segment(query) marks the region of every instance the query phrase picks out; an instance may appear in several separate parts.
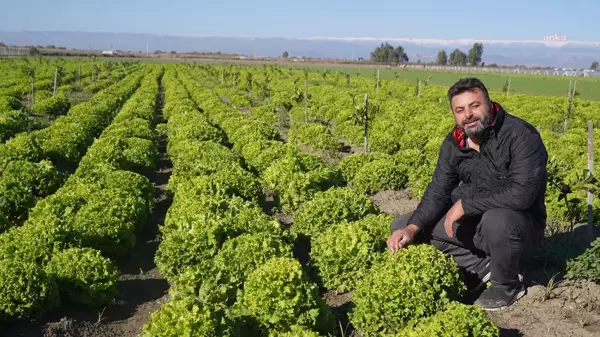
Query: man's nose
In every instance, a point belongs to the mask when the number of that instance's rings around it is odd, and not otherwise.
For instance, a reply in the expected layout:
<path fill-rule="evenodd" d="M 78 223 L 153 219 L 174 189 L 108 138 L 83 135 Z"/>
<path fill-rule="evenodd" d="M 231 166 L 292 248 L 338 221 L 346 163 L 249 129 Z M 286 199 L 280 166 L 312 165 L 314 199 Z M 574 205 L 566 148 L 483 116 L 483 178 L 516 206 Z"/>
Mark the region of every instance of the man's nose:
<path fill-rule="evenodd" d="M 473 116 L 473 111 L 470 109 L 468 109 L 466 110 L 465 111 L 464 117 L 465 121 L 466 121 L 470 120 Z"/>

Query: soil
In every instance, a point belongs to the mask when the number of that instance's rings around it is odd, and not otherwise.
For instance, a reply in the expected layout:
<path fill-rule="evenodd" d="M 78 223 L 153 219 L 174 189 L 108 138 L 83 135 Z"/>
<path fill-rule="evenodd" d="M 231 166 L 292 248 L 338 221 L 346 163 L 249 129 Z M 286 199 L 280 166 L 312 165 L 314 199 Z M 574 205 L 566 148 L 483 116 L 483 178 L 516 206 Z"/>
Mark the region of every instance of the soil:
<path fill-rule="evenodd" d="M 489 317 L 501 328 L 503 337 L 524 336 L 565 337 L 569 336 L 576 337 L 585 337 L 600 336 L 600 286 L 591 282 L 577 283 L 566 282 L 549 291 L 546 286 L 540 285 L 531 286 L 528 290 L 528 294 L 513 306 L 501 311 L 489 313 Z"/>
<path fill-rule="evenodd" d="M 413 198 L 409 190 L 387 190 L 385 191 L 381 191 L 372 196 L 371 199 L 379 208 L 381 212 L 389 214 L 398 215 L 404 214 L 415 210 L 420 200 Z"/>

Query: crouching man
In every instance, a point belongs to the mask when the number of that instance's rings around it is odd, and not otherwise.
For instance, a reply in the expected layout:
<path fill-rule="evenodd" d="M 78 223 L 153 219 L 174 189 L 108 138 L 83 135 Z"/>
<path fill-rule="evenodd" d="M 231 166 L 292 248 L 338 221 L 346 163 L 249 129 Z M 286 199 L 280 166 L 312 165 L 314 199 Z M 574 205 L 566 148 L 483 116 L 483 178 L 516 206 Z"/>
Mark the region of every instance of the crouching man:
<path fill-rule="evenodd" d="M 511 305 L 525 294 L 526 289 L 519 277 L 520 265 L 533 251 L 543 238 L 546 218 L 546 210 L 544 200 L 547 180 L 546 169 L 548 156 L 540 135 L 532 125 L 507 113 L 497 102 L 492 102 L 483 83 L 473 77 L 460 80 L 449 89 L 448 96 L 456 125 L 442 143 L 432 180 L 415 212 L 396 217 L 391 226 L 391 235 L 387 241 L 388 248 L 394 252 L 414 242 L 431 244 L 452 257 L 467 276 L 475 279 L 480 286 L 490 280 L 491 284 L 474 303 L 487 310 L 497 310 Z"/>

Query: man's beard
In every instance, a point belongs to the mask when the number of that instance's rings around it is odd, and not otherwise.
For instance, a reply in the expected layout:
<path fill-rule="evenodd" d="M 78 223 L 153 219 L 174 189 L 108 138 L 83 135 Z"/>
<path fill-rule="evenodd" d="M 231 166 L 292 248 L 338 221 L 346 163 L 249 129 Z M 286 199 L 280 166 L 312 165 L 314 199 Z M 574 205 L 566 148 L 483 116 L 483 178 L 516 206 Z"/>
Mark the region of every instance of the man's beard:
<path fill-rule="evenodd" d="M 475 127 L 470 128 L 462 127 L 461 128 L 469 138 L 474 138 L 481 139 L 484 134 L 485 129 L 490 125 L 490 118 L 491 114 L 487 114 L 487 115 L 482 118 L 484 119 L 479 119 L 478 117 L 474 117 L 471 119 L 464 122 L 464 125 L 475 121 L 479 121 L 479 125 Z"/>

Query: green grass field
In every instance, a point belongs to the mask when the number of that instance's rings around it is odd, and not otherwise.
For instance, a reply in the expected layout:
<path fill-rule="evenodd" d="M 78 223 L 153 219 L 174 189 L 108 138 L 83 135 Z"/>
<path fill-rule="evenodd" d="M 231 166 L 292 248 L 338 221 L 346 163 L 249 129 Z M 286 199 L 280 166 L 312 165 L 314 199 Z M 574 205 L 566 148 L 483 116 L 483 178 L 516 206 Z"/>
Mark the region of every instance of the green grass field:
<path fill-rule="evenodd" d="M 516 93 L 534 95 L 559 96 L 567 96 L 570 80 L 577 80 L 576 91 L 580 93 L 579 98 L 586 100 L 600 100 L 600 78 L 567 77 L 521 74 L 507 74 L 475 72 L 449 72 L 418 70 L 411 69 L 407 70 L 401 68 L 391 69 L 380 68 L 380 78 L 390 80 L 396 78 L 395 72 L 398 74 L 398 79 L 402 81 L 414 82 L 415 83 L 419 80 L 426 81 L 431 74 L 430 84 L 435 85 L 450 86 L 460 78 L 472 76 L 478 78 L 484 82 L 490 91 L 501 92 L 506 82 L 512 78 L 510 93 Z M 309 70 L 322 72 L 327 69 L 333 72 L 339 71 L 344 72 L 350 72 L 351 75 L 356 75 L 360 72 L 360 76 L 374 77 L 376 73 L 376 68 L 359 67 L 321 66 L 309 66 Z"/>

